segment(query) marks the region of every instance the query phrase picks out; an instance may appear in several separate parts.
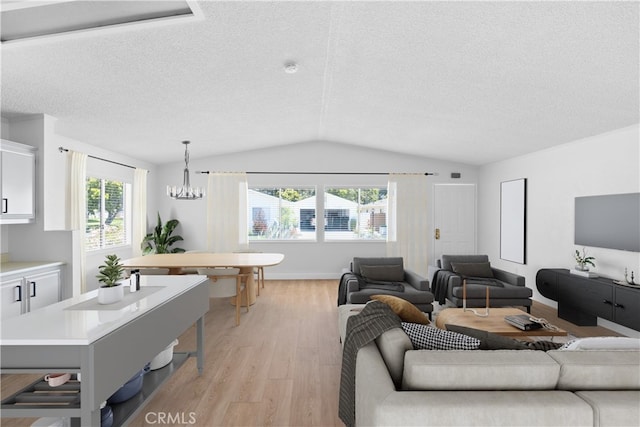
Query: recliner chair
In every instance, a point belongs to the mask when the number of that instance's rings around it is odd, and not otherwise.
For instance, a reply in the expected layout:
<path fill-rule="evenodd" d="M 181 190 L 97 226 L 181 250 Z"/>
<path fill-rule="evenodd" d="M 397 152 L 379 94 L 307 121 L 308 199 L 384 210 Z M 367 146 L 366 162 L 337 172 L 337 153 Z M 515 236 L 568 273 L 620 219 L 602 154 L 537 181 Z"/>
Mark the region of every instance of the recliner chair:
<path fill-rule="evenodd" d="M 392 295 L 406 300 L 431 317 L 434 297 L 429 288 L 429 283 L 425 278 L 410 270 L 404 268 L 402 257 L 354 257 L 351 266 L 350 272 L 343 274 L 340 284 L 338 305 L 347 304 L 364 304 L 369 301 L 372 295 Z"/>
<path fill-rule="evenodd" d="M 442 260 L 438 260 L 438 266 L 428 266 L 428 277 L 431 284 L 431 291 L 441 306 L 448 300 L 457 307 L 463 307 L 463 279 L 467 279 L 466 295 L 467 299 L 466 306 L 471 308 L 486 307 L 486 291 L 489 287 L 489 303 L 491 307 L 522 306 L 530 313 L 532 302 L 532 290 L 525 286 L 525 277 L 499 269 L 491 267 L 487 255 L 442 255 Z"/>

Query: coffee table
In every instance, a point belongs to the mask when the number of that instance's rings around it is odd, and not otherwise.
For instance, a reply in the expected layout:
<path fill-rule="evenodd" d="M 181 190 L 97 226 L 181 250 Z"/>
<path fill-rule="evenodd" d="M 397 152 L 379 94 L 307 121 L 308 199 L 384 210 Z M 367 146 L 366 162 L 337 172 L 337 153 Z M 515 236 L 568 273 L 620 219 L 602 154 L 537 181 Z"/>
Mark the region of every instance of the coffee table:
<path fill-rule="evenodd" d="M 548 336 L 566 336 L 567 332 L 561 329 L 556 330 L 542 329 L 524 331 L 509 324 L 504 320 L 504 316 L 515 315 L 527 315 L 527 313 L 521 310 L 513 308 L 489 308 L 489 316 L 485 317 L 476 316 L 473 312 L 465 311 L 461 308 L 449 308 L 441 311 L 436 317 L 436 326 L 442 329 L 446 329 L 445 325 L 448 324 L 467 327 L 482 330 L 504 336 L 515 337 Z M 474 309 L 480 313 L 484 313 L 484 308 Z"/>

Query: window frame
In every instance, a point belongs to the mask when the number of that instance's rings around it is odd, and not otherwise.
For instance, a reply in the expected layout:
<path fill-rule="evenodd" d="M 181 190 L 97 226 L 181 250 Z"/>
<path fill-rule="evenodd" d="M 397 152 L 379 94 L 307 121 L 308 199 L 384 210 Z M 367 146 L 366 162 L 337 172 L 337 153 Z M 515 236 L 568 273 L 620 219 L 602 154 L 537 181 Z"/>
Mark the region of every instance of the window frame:
<path fill-rule="evenodd" d="M 133 184 L 126 179 L 119 177 L 107 176 L 102 174 L 92 173 L 87 173 L 85 180 L 87 184 L 86 192 L 88 193 L 88 181 L 94 179 L 101 181 L 100 200 L 104 204 L 104 188 L 106 181 L 118 182 L 122 184 L 123 202 L 122 210 L 121 208 L 124 230 L 124 240 L 116 244 L 108 245 L 103 244 L 108 240 L 104 235 L 105 218 L 103 217 L 104 209 L 100 209 L 99 220 L 100 236 L 98 237 L 99 243 L 98 248 L 89 244 L 89 216 L 88 212 L 89 208 L 89 198 L 87 197 L 87 206 L 85 210 L 85 221 L 86 219 L 84 239 L 85 252 L 90 253 L 110 252 L 116 250 L 124 248 L 132 247 L 132 196 Z"/>
<path fill-rule="evenodd" d="M 377 200 L 387 200 L 387 205 L 384 209 L 386 227 L 389 227 L 386 223 L 388 216 L 388 188 L 378 185 L 328 185 L 323 188 L 323 204 L 325 219 L 330 211 L 334 211 L 337 209 L 327 208 L 326 196 L 329 190 L 340 189 L 344 189 L 355 190 L 359 192 L 359 200 L 355 208 L 356 212 L 356 223 L 353 229 L 360 229 L 360 223 L 363 213 L 361 209 L 363 205 L 361 201 L 361 190 L 366 189 L 366 190 L 373 189 L 384 190 L 385 195 L 384 199 Z M 337 243 L 346 242 L 365 242 L 369 243 L 380 242 L 386 243 L 387 239 L 387 234 L 382 234 L 376 238 L 371 238 L 363 237 L 362 233 L 358 231 L 357 236 L 349 238 L 337 238 L 334 236 L 342 231 L 336 230 L 329 230 L 325 227 L 323 237 L 325 242 Z M 349 227 L 353 218 L 349 217 L 348 227 Z"/>
<path fill-rule="evenodd" d="M 314 243 L 319 241 L 317 226 L 313 231 L 313 237 L 302 237 L 298 238 L 294 237 L 286 238 L 260 238 L 251 232 L 255 229 L 255 221 L 254 210 L 261 206 L 254 206 L 251 202 L 251 192 L 260 193 L 271 196 L 259 190 L 275 190 L 279 191 L 288 190 L 313 190 L 314 195 L 291 203 L 298 203 L 310 198 L 314 198 L 313 209 L 317 217 L 318 205 L 317 195 L 318 191 L 317 185 L 253 185 L 248 187 L 249 193 L 247 203 L 247 239 L 250 244 L 297 242 L 295 243 Z M 301 207 L 297 207 L 297 216 L 295 216 L 296 209 L 294 206 L 294 217 L 297 218 L 297 226 L 294 226 L 294 234 L 303 236 L 311 233 L 306 228 L 303 232 L 301 225 L 301 217 L 300 215 Z M 280 217 L 283 208 L 281 205 L 282 200 L 287 200 L 279 197 L 278 208 L 278 222 L 282 222 Z M 270 228 L 268 223 L 273 220 L 270 214 L 265 220 L 268 224 L 265 224 L 266 229 Z"/>

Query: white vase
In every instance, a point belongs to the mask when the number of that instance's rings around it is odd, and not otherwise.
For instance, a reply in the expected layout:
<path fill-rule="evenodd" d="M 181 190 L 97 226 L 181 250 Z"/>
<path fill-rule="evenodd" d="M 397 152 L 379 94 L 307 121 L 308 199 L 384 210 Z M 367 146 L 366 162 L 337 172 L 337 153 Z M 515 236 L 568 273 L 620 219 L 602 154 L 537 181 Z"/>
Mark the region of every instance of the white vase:
<path fill-rule="evenodd" d="M 575 269 L 579 271 L 583 271 L 588 272 L 590 268 L 585 265 L 584 265 L 579 264 L 575 266 Z"/>
<path fill-rule="evenodd" d="M 100 287 L 98 290 L 98 304 L 111 304 L 119 301 L 124 298 L 124 286 L 117 284 L 119 285 L 108 287 Z"/>

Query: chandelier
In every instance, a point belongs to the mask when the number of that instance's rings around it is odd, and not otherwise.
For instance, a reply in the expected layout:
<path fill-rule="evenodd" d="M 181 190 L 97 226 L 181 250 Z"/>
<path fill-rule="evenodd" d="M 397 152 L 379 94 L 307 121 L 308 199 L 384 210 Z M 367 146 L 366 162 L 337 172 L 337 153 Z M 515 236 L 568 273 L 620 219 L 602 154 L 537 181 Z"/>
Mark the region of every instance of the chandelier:
<path fill-rule="evenodd" d="M 190 141 L 181 141 L 185 146 L 185 166 L 183 174 L 183 182 L 182 186 L 167 186 L 167 195 L 173 199 L 184 200 L 193 200 L 200 199 L 205 195 L 204 188 L 198 187 L 192 187 L 190 183 L 190 174 L 188 166 L 189 162 L 188 144 L 190 144 Z"/>

